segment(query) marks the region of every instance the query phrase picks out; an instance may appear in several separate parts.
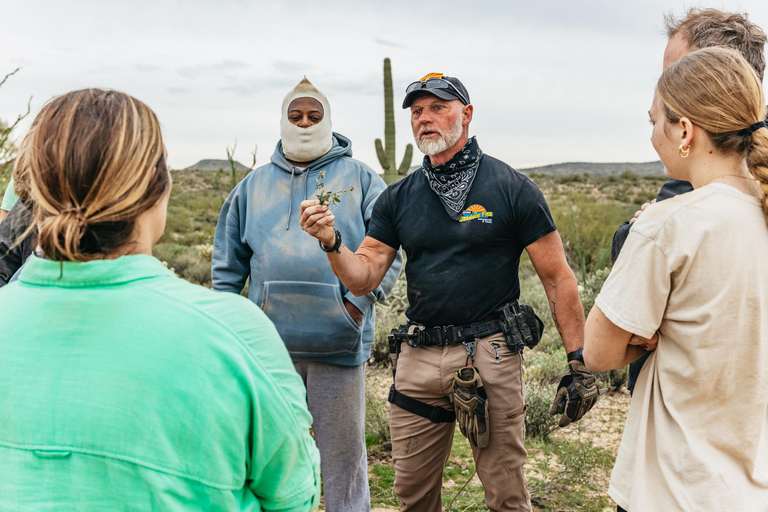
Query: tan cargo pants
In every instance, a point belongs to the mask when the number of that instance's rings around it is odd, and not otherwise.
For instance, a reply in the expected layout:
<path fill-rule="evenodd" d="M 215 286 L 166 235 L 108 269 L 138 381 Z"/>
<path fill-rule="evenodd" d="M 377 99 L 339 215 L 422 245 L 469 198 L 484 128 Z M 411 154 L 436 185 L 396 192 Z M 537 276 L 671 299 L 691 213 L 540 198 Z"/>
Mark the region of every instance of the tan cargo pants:
<path fill-rule="evenodd" d="M 485 488 L 485 503 L 493 512 L 530 511 L 531 507 L 523 470 L 526 454 L 524 443 L 524 390 L 521 356 L 508 350 L 502 333 L 480 339 L 473 362 L 480 374 L 488 396 L 490 413 L 490 432 L 489 445 L 481 449 L 472 446 L 477 473 Z M 441 494 L 443 468 L 449 456 L 456 423 L 435 423 L 391 404 L 390 421 L 395 471 L 395 491 L 401 502 L 401 512 L 440 512 L 442 507 Z M 397 367 L 396 387 L 399 392 L 425 403 L 454 409 L 449 397 L 452 393 L 454 372 L 465 364 L 467 353 L 463 345 L 440 347 L 434 346 L 413 348 L 403 343 Z"/>

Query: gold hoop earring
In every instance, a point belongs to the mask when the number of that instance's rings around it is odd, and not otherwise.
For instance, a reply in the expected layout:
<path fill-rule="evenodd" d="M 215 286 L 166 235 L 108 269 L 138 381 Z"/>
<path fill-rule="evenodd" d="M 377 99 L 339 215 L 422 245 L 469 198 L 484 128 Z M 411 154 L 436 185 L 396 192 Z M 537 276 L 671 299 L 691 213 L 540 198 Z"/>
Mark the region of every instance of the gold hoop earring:
<path fill-rule="evenodd" d="M 689 156 L 690 150 L 690 145 L 684 147 L 682 144 L 679 147 L 679 154 L 681 158 L 686 158 Z"/>

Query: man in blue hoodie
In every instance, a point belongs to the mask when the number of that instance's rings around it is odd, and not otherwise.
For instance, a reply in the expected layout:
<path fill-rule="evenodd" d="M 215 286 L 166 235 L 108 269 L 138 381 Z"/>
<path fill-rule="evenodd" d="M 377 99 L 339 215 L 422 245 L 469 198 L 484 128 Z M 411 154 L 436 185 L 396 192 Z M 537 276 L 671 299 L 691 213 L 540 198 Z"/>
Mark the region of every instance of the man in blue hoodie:
<path fill-rule="evenodd" d="M 216 229 L 212 262 L 213 289 L 240 293 L 250 277 L 248 297 L 263 309 L 280 333 L 307 388 L 307 398 L 317 445 L 321 454 L 325 507 L 330 512 L 362 512 L 370 509 L 364 429 L 365 421 L 365 367 L 374 337 L 374 303 L 385 298 L 396 282 L 402 265 L 402 255 L 398 254 L 379 287 L 359 298 L 350 293 L 334 274 L 315 241 L 304 233 L 300 225 L 300 202 L 314 196 L 320 181 L 329 192 L 350 189 L 334 207 L 344 228 L 345 244 L 355 249 L 365 237 L 374 204 L 386 185 L 370 167 L 352 158 L 351 143 L 346 137 L 331 131 L 330 107 L 327 98 L 305 78 L 284 99 L 281 112 L 281 138 L 269 163 L 248 175 L 230 194 L 222 208 Z"/>

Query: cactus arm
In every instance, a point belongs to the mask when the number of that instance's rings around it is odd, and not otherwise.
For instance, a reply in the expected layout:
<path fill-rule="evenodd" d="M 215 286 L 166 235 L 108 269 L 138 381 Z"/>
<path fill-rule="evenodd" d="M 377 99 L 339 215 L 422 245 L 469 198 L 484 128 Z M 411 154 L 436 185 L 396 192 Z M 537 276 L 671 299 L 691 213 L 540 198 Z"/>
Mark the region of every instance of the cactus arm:
<path fill-rule="evenodd" d="M 398 170 L 398 175 L 402 176 L 406 175 L 410 167 L 413 156 L 413 144 L 407 144 L 405 151 L 404 157 Z"/>
<path fill-rule="evenodd" d="M 382 145 L 381 139 L 377 138 L 375 142 L 376 151 L 378 159 L 383 169 L 386 171 L 389 169 L 389 161 L 386 153 Z"/>
<path fill-rule="evenodd" d="M 389 58 L 384 58 L 384 89 L 385 111 L 385 148 L 390 166 L 396 169 L 395 140 L 395 127 L 394 112 L 393 91 L 391 67 L 391 62 Z"/>

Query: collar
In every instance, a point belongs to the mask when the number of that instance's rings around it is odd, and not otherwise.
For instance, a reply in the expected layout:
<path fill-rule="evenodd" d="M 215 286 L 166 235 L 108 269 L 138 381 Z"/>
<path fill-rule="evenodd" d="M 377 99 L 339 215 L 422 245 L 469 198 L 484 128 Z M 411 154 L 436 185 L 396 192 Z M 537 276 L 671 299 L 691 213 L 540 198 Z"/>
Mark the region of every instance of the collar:
<path fill-rule="evenodd" d="M 32 255 L 19 276 L 19 282 L 26 284 L 72 288 L 100 287 L 123 284 L 135 281 L 157 277 L 170 277 L 175 275 L 159 261 L 150 255 L 139 254 L 119 257 L 115 259 L 103 260 L 95 260 L 87 262 L 61 262 L 45 259 Z"/>

